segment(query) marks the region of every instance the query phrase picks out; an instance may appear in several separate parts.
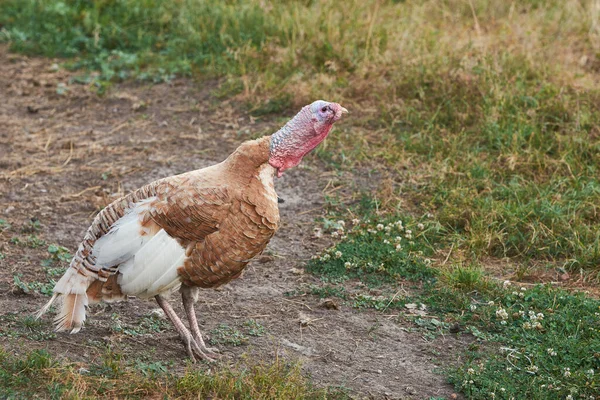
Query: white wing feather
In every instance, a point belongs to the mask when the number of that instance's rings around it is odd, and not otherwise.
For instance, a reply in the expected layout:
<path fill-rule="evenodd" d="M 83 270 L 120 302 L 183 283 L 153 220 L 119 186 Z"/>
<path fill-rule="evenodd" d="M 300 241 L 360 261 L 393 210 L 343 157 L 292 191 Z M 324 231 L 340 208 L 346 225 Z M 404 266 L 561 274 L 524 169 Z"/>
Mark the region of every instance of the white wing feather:
<path fill-rule="evenodd" d="M 96 259 L 96 264 L 102 266 L 111 267 L 119 264 L 129 259 L 143 246 L 153 237 L 149 235 L 142 235 L 142 228 L 140 219 L 140 215 L 149 208 L 149 203 L 156 199 L 152 197 L 137 203 L 122 217 L 115 222 L 108 233 L 98 239 L 94 245 L 92 250 L 92 254 Z"/>
<path fill-rule="evenodd" d="M 177 272 L 177 268 L 183 265 L 185 258 L 185 249 L 173 238 L 167 234 L 164 230 L 160 230 L 157 234 L 135 253 L 133 257 L 119 267 L 119 271 L 121 274 L 118 281 L 121 287 L 121 291 L 126 294 L 141 297 L 151 297 L 168 289 L 172 289 L 179 284 L 179 280 Z"/>
<path fill-rule="evenodd" d="M 123 217 L 116 221 L 110 231 L 96 242 L 91 253 L 96 257 L 96 264 L 109 267 L 119 265 L 118 270 L 120 274 L 118 281 L 122 292 L 127 295 L 142 297 L 151 297 L 157 294 L 176 289 L 181 284 L 177 274 L 177 268 L 183 265 L 185 258 L 185 249 L 162 229 L 152 236 L 149 232 L 144 232 L 141 222 L 140 214 L 148 210 L 150 204 L 155 198 L 153 197 L 136 203 Z"/>

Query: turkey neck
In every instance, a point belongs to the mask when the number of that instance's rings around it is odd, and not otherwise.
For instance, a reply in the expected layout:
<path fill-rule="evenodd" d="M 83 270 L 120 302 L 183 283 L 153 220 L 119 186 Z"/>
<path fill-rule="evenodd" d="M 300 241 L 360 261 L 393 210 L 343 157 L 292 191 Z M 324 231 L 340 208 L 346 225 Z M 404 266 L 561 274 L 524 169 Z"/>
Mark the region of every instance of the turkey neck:
<path fill-rule="evenodd" d="M 227 170 L 241 178 L 241 177 L 250 178 L 254 177 L 261 166 L 268 163 L 270 152 L 271 135 L 268 135 L 258 139 L 245 142 L 240 145 L 225 161 Z"/>

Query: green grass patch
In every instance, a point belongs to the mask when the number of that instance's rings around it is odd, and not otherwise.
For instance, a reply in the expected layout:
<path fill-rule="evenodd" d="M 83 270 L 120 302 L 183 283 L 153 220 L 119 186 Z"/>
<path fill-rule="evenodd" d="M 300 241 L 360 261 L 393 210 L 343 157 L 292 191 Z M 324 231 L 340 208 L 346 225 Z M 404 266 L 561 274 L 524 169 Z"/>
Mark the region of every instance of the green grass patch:
<path fill-rule="evenodd" d="M 47 249 L 49 257 L 42 260 L 41 265 L 44 269 L 48 281 L 47 283 L 35 281 L 28 282 L 23 280 L 23 274 L 17 274 L 13 275 L 13 286 L 24 294 L 39 293 L 48 296 L 53 295 L 53 289 L 56 283 L 55 278 L 59 278 L 63 275 L 67 268 L 72 256 L 66 248 L 54 244 L 50 244 Z M 40 246 L 46 243 L 38 239 Z M 15 244 L 22 243 L 17 241 Z"/>
<path fill-rule="evenodd" d="M 240 346 L 248 342 L 248 337 L 241 332 L 237 329 L 226 324 L 221 324 L 209 332 L 209 340 L 210 344 L 215 345 L 223 345 Z"/>
<path fill-rule="evenodd" d="M 56 335 L 49 327 L 48 323 L 36 318 L 32 315 L 24 315 L 21 313 L 7 313 L 9 314 L 0 315 L 0 320 L 1 324 L 0 329 L 0 337 L 13 338 L 26 338 L 30 340 L 41 341 L 54 339 Z"/>
<path fill-rule="evenodd" d="M 416 219 L 405 216 L 373 216 L 362 210 L 367 215 L 363 221 L 355 220 L 347 230 L 349 222 L 337 221 L 324 223 L 337 240 L 336 244 L 308 262 L 307 270 L 321 277 L 323 284 L 306 288 L 304 292 L 326 297 L 337 296 L 354 308 L 369 308 L 381 311 L 395 309 L 401 320 L 410 322 L 428 338 L 432 339 L 441 334 L 450 334 L 452 328 L 474 335 L 476 340 L 462 357 L 466 361 L 458 367 L 445 370 L 451 382 L 470 399 L 509 398 L 546 399 L 567 398 L 592 398 L 599 392 L 600 346 L 600 301 L 587 297 L 582 293 L 573 293 L 550 286 L 516 287 L 508 282 L 501 284 L 488 278 L 483 268 L 476 263 L 451 265 L 435 272 L 442 261 L 428 258 L 446 242 L 437 222 L 428 218 Z M 403 284 L 411 291 L 400 293 L 398 284 Z"/>
<path fill-rule="evenodd" d="M 369 220 L 362 222 L 356 219 L 347 225 L 344 221 L 333 223 L 326 221 L 324 225 L 325 229 L 332 228 L 331 236 L 343 239 L 335 245 L 327 249 L 319 256 L 314 256 L 307 266 L 308 271 L 322 276 L 323 280 L 334 283 L 354 278 L 358 278 L 370 286 L 378 286 L 384 283 L 392 283 L 402 279 L 420 280 L 430 283 L 435 281 L 436 271 L 428 266 L 432 261 L 426 257 L 432 254 L 431 240 L 439 235 L 439 226 L 426 220 L 419 222 L 410 219 L 380 218 L 375 224 Z"/>
<path fill-rule="evenodd" d="M 217 367 L 210 371 L 206 371 L 196 368 L 190 368 L 181 376 L 170 374 L 161 362 L 139 362 L 126 364 L 120 355 L 109 351 L 99 363 L 65 363 L 57 360 L 44 350 L 36 350 L 20 356 L 10 354 L 4 350 L 0 350 L 0 397 L 5 398 L 115 398 L 140 399 L 149 397 L 182 398 L 261 399 L 348 399 L 344 392 L 315 388 L 303 374 L 297 364 L 290 364 L 277 360 L 271 364 L 254 364 L 247 366 Z"/>
<path fill-rule="evenodd" d="M 148 314 L 143 316 L 137 324 L 138 325 L 132 325 L 122 322 L 118 314 L 113 313 L 111 316 L 112 323 L 110 328 L 113 333 L 131 336 L 149 335 L 161 332 L 170 327 L 170 324 L 164 319 L 153 313 Z"/>

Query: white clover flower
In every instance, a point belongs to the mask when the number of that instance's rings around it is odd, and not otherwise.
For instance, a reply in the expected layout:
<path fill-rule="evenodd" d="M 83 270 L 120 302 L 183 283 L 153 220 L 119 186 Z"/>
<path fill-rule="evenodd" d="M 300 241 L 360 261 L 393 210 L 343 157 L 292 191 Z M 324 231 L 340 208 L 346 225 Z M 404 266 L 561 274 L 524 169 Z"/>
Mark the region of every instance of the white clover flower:
<path fill-rule="evenodd" d="M 472 304 L 471 303 L 470 308 L 471 311 L 475 311 L 477 308 L 478 307 L 474 304 Z"/>
<path fill-rule="evenodd" d="M 410 239 L 408 240 L 412 239 L 412 234 L 408 233 L 406 233 L 405 236 L 405 238 Z"/>
<path fill-rule="evenodd" d="M 570 368 L 564 368 L 564 373 L 562 374 L 566 377 L 570 377 L 571 375 Z"/>
<path fill-rule="evenodd" d="M 531 365 L 533 366 L 527 367 L 528 371 L 535 373 L 537 372 L 539 368 L 535 365 Z"/>
<path fill-rule="evenodd" d="M 500 390 L 501 392 L 505 392 L 507 390 L 503 387 L 501 387 Z"/>
<path fill-rule="evenodd" d="M 501 325 L 506 325 L 507 323 L 507 321 L 503 320 L 501 321 L 500 322 Z"/>
<path fill-rule="evenodd" d="M 512 371 L 512 367 L 507 367 L 506 370 L 507 371 L 509 372 Z"/>
<path fill-rule="evenodd" d="M 523 312 L 525 311 L 521 310 L 518 312 L 519 316 L 520 316 L 524 318 L 525 313 Z"/>
<path fill-rule="evenodd" d="M 595 372 L 594 373 L 594 369 L 590 369 L 586 371 L 586 374 L 592 376 L 593 376 Z"/>
<path fill-rule="evenodd" d="M 339 226 L 344 227 L 345 227 L 345 221 L 341 220 L 339 220 L 336 222 Z"/>
<path fill-rule="evenodd" d="M 339 233 L 336 231 L 335 231 L 331 233 L 331 236 L 335 238 L 339 236 Z"/>
<path fill-rule="evenodd" d="M 495 304 L 494 301 L 490 301 L 486 304 L 489 306 L 493 306 Z"/>
<path fill-rule="evenodd" d="M 494 392 L 490 392 L 490 396 L 493 400 L 495 397 L 495 393 Z"/>
<path fill-rule="evenodd" d="M 544 319 L 544 314 L 540 313 L 537 313 L 536 316 L 537 319 L 542 320 Z"/>
<path fill-rule="evenodd" d="M 414 245 L 414 241 L 409 241 L 409 245 L 413 246 Z"/>
<path fill-rule="evenodd" d="M 571 395 L 567 395 L 565 399 L 566 400 L 573 400 L 573 396 Z"/>
<path fill-rule="evenodd" d="M 399 244 L 398 243 L 395 247 L 396 251 L 398 251 L 402 250 L 402 246 Z"/>
<path fill-rule="evenodd" d="M 344 265 L 344 267 L 348 269 L 352 267 L 352 263 L 350 262 L 345 262 Z"/>
<path fill-rule="evenodd" d="M 367 232 L 373 234 L 377 233 L 377 231 L 372 229 L 367 229 Z"/>
<path fill-rule="evenodd" d="M 347 238 L 347 235 L 341 235 L 340 238 L 341 239 L 343 240 Z"/>
<path fill-rule="evenodd" d="M 525 287 L 521 287 L 520 290 L 522 291 L 526 291 L 526 288 Z"/>
<path fill-rule="evenodd" d="M 432 260 L 427 258 L 423 260 L 425 261 L 424 262 L 426 266 L 430 266 L 432 264 Z"/>
<path fill-rule="evenodd" d="M 496 309 L 496 316 L 502 320 L 504 320 L 508 319 L 508 314 L 505 309 L 501 308 L 500 307 L 497 311 Z"/>
<path fill-rule="evenodd" d="M 467 373 L 473 375 L 471 374 L 475 374 L 475 370 L 473 368 L 469 368 L 467 371 Z"/>
<path fill-rule="evenodd" d="M 409 230 L 404 231 L 408 234 L 412 234 L 412 232 L 413 231 Z"/>
<path fill-rule="evenodd" d="M 392 227 L 392 225 L 386 225 L 384 229 L 385 231 L 389 233 L 391 231 Z"/>
<path fill-rule="evenodd" d="M 360 222 L 360 220 L 355 218 L 356 219 L 352 219 L 352 224 L 355 225 L 359 224 Z"/>
<path fill-rule="evenodd" d="M 417 227 L 419 230 L 423 230 L 424 229 L 424 225 L 423 223 L 419 223 L 418 225 L 417 223 Z"/>
<path fill-rule="evenodd" d="M 522 298 L 524 297 L 524 293 L 523 292 L 519 292 L 518 295 L 521 299 Z"/>
<path fill-rule="evenodd" d="M 532 327 L 531 323 L 530 322 L 526 322 L 522 324 L 522 327 L 527 330 L 527 329 L 531 329 Z"/>
<path fill-rule="evenodd" d="M 475 382 L 473 380 L 469 380 L 469 384 L 473 384 Z"/>
<path fill-rule="evenodd" d="M 388 241 L 387 239 L 382 242 L 385 244 L 390 244 L 389 239 Z"/>
<path fill-rule="evenodd" d="M 555 356 L 557 355 L 556 351 L 552 348 L 548 348 L 547 351 L 547 353 L 551 356 Z"/>
<path fill-rule="evenodd" d="M 323 260 L 328 260 L 330 259 L 330 255 L 329 254 L 325 254 L 320 258 Z"/>
<path fill-rule="evenodd" d="M 335 258 L 341 258 L 342 256 L 342 252 L 338 250 L 338 251 L 335 252 Z"/>
<path fill-rule="evenodd" d="M 428 212 L 424 215 L 428 218 L 433 218 L 433 214 L 429 212 Z"/>
<path fill-rule="evenodd" d="M 511 285 L 511 282 L 509 280 L 505 280 L 503 283 L 503 288 L 505 288 L 505 289 Z"/>
<path fill-rule="evenodd" d="M 515 296 L 518 296 L 519 294 L 519 293 L 515 291 L 514 290 L 511 294 Z"/>
<path fill-rule="evenodd" d="M 397 236 L 394 238 L 395 243 L 396 242 L 401 242 L 402 238 L 403 237 Z"/>
<path fill-rule="evenodd" d="M 377 224 L 376 229 L 380 231 L 384 229 L 384 225 L 382 224 Z"/>

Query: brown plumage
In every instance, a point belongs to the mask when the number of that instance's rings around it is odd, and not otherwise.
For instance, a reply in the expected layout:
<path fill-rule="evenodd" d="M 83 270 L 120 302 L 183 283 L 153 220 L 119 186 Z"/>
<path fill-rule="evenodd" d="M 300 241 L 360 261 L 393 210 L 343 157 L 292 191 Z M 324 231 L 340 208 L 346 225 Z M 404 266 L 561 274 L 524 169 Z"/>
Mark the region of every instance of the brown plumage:
<path fill-rule="evenodd" d="M 37 315 L 42 315 L 57 298 L 62 301 L 62 308 L 55 320 L 58 330 L 79 331 L 85 320 L 85 310 L 88 303 L 119 300 L 126 296 L 155 297 L 180 334 L 190 357 L 210 360 L 215 352 L 205 346 L 197 324 L 193 305 L 197 298 L 197 288 L 217 287 L 239 277 L 246 264 L 264 249 L 279 226 L 278 203 L 273 181 L 274 174 L 281 176 L 284 170 L 298 164 L 303 156 L 322 141 L 345 109 L 335 103 L 318 101 L 306 107 L 276 134 L 244 143 L 222 163 L 210 167 L 155 181 L 110 204 L 96 216 L 72 260 L 69 268 L 54 289 L 54 296 Z M 188 330 L 164 298 L 179 287 L 190 326 Z"/>

